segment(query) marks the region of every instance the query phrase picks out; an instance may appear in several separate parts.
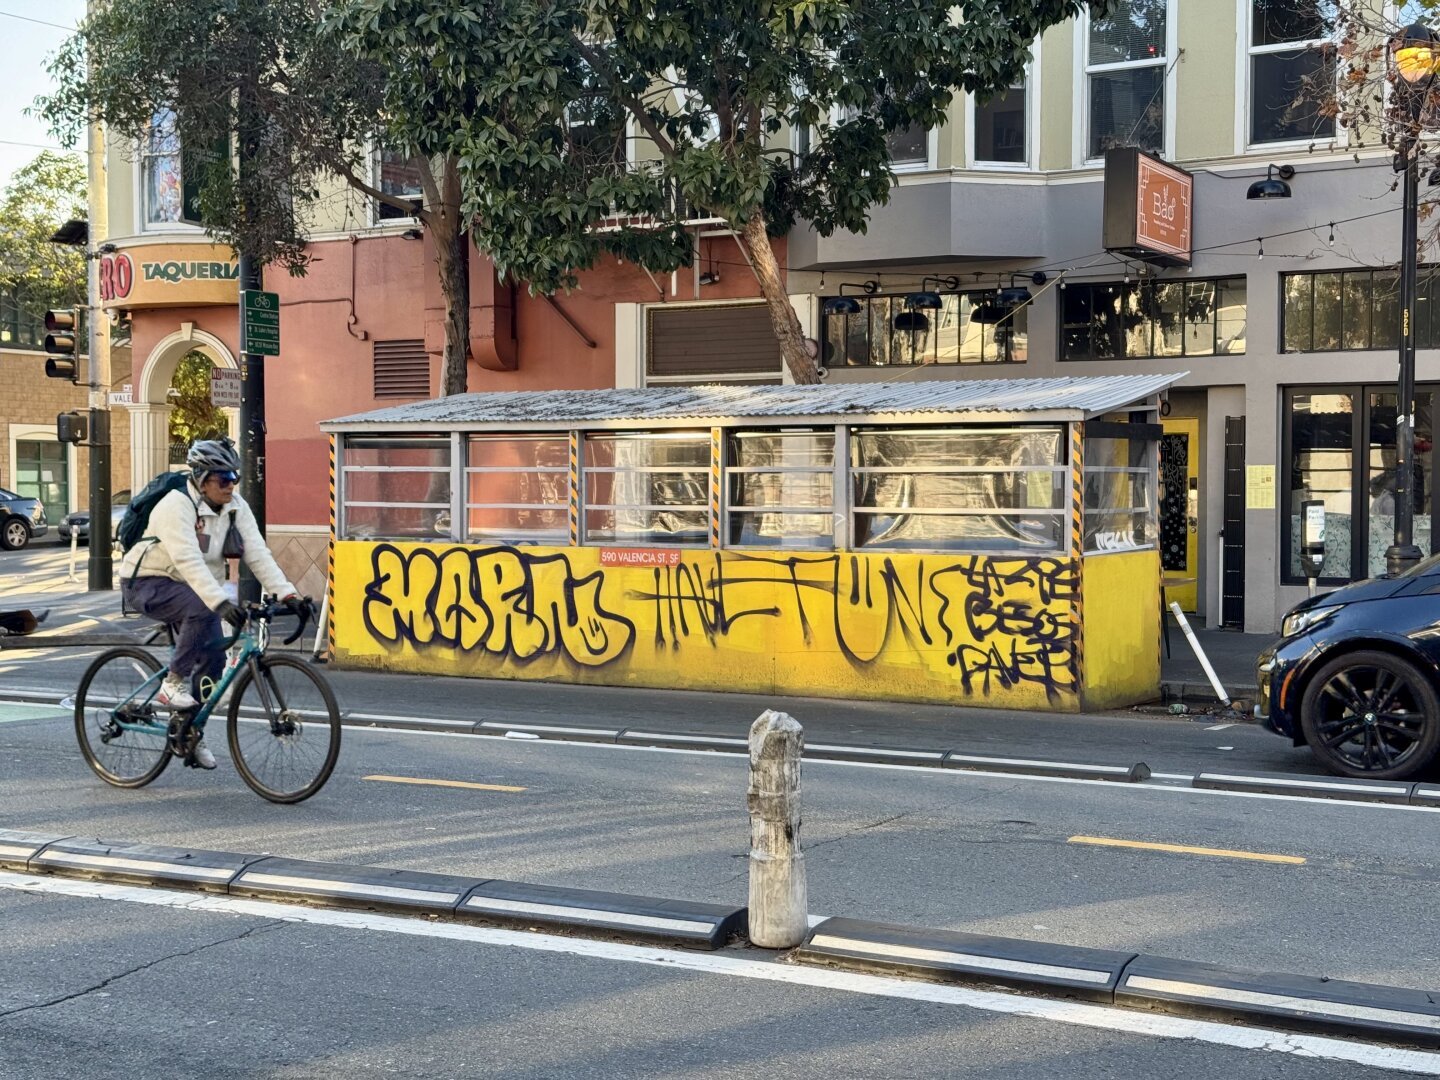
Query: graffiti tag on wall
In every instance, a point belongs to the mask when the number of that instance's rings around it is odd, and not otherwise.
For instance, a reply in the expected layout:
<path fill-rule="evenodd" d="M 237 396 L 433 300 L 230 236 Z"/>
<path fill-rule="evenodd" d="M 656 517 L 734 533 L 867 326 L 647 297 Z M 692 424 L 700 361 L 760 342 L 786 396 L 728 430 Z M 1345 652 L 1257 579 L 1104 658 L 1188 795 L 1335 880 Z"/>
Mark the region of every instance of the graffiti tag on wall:
<path fill-rule="evenodd" d="M 546 658 L 577 672 L 622 669 L 678 672 L 672 685 L 714 685 L 705 672 L 724 656 L 736 661 L 735 689 L 746 689 L 743 658 L 794 658 L 797 686 L 805 686 L 804 664 L 833 660 L 869 678 L 917 667 L 944 673 L 964 694 L 983 695 L 1028 686 L 1048 699 L 1075 692 L 1073 608 L 1077 583 L 1073 564 L 1067 559 L 969 556 L 751 553 L 732 551 L 686 551 L 667 565 L 602 566 L 598 550 L 379 544 L 368 547 L 361 616 L 369 642 L 391 651 L 407 647 L 422 655 L 440 653 L 524 666 Z"/>

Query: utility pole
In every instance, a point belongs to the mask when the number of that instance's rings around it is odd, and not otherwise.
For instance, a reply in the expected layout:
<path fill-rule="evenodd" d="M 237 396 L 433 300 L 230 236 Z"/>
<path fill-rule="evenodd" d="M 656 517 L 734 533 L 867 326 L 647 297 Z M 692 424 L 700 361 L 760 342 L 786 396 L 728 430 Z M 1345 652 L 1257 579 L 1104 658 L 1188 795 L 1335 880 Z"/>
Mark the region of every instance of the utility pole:
<path fill-rule="evenodd" d="M 108 237 L 107 174 L 105 158 L 105 128 L 94 121 L 88 127 L 87 319 L 89 402 L 89 503 L 88 590 L 113 590 L 113 570 L 111 524 L 111 454 L 109 392 L 111 384 L 109 319 L 101 306 L 97 249 Z"/>
<path fill-rule="evenodd" d="M 247 340 L 246 294 L 263 289 L 263 267 L 253 252 L 239 251 L 238 256 L 239 295 L 237 306 L 240 323 L 240 353 L 241 389 L 240 424 L 243 496 L 253 512 L 258 528 L 264 533 L 266 526 L 265 474 L 266 439 L 264 355 L 250 350 Z M 240 190 L 242 199 L 248 196 L 247 180 L 253 168 L 258 148 L 259 118 L 253 83 L 245 81 L 239 89 L 238 108 Z M 242 563 L 239 593 L 242 602 L 258 602 L 261 597 L 260 583 Z"/>

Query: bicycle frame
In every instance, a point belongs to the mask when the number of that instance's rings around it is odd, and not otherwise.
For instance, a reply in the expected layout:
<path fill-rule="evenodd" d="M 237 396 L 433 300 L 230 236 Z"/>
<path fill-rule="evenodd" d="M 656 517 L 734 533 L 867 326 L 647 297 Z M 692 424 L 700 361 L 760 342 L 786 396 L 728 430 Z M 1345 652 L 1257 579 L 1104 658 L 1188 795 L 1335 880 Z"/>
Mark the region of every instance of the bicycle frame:
<path fill-rule="evenodd" d="M 229 642 L 230 647 L 239 644 L 240 654 L 236 663 L 227 666 L 220 679 L 210 690 L 189 722 L 194 729 L 203 731 L 207 721 L 216 706 L 243 669 L 264 653 L 268 645 L 269 631 L 268 621 L 259 621 L 253 633 L 246 625 Z M 152 720 L 139 721 L 122 719 L 120 712 L 126 705 L 137 704 L 143 707 L 150 704 L 169 670 L 163 666 L 128 697 L 111 709 L 111 719 L 123 730 L 166 736 L 169 730 L 169 716 L 163 724 Z M 263 680 L 256 678 L 256 684 L 264 704 L 269 710 L 268 691 Z"/>

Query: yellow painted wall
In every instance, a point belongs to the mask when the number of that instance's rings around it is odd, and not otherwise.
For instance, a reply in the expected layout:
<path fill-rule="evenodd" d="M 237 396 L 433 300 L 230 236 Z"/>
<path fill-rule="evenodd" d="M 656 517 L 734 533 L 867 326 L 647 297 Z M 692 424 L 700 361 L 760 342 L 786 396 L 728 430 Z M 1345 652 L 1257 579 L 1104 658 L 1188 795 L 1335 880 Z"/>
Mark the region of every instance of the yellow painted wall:
<path fill-rule="evenodd" d="M 1160 567 L 1158 550 L 1150 550 L 1086 556 L 1083 561 L 1083 662 L 1085 685 L 1083 699 L 1086 710 L 1108 708 L 1153 699 L 1158 693 L 1160 677 Z"/>
<path fill-rule="evenodd" d="M 643 550 L 666 565 L 605 565 L 609 549 L 406 544 L 347 541 L 335 545 L 335 659 L 346 666 L 486 677 L 979 705 L 1075 712 L 1079 706 L 1073 662 L 1075 569 L 1070 559 L 933 555 Z"/>

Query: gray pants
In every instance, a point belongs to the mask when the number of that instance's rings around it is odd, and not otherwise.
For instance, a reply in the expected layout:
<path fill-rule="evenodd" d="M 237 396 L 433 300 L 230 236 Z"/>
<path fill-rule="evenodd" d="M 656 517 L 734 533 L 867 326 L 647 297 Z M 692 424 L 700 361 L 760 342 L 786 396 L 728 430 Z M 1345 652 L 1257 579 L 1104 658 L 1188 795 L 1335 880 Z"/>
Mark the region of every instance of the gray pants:
<path fill-rule="evenodd" d="M 169 670 L 178 676 L 191 679 L 192 692 L 201 700 L 200 680 L 207 677 L 217 682 L 224 668 L 223 638 L 220 618 L 205 605 L 196 592 L 186 584 L 162 576 L 142 576 L 122 581 L 122 590 L 126 604 L 142 614 L 169 626 L 176 642 Z"/>

